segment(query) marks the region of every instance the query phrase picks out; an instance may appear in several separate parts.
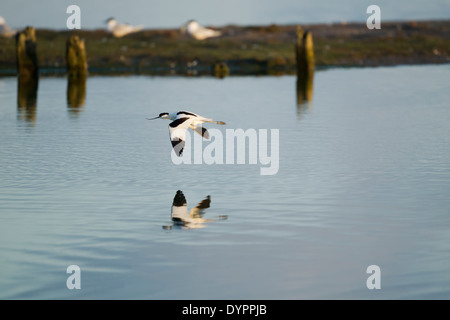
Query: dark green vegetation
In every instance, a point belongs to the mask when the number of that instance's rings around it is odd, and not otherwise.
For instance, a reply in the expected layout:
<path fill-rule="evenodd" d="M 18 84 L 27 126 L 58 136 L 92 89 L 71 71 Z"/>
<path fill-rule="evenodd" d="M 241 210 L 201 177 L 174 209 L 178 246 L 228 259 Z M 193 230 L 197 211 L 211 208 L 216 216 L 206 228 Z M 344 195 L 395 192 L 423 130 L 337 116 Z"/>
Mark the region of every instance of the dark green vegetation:
<path fill-rule="evenodd" d="M 72 35 L 78 35 L 85 43 L 90 74 L 102 73 L 195 74 L 213 73 L 215 63 L 225 62 L 229 68 L 229 74 L 272 74 L 295 73 L 295 57 L 296 25 L 271 25 L 269 26 L 226 26 L 219 29 L 224 33 L 221 37 L 199 41 L 190 38 L 176 29 L 164 30 L 147 30 L 121 38 L 115 38 L 101 30 L 59 31 L 36 29 L 38 59 L 41 73 L 62 73 L 66 71 L 65 53 L 67 40 Z M 302 29 L 312 31 L 316 66 L 374 66 L 404 64 L 450 63 L 450 20 L 442 21 L 396 22 L 382 23 L 382 30 L 370 30 L 363 24 L 302 25 Z M 0 38 L 0 74 L 16 74 L 15 38 Z"/>

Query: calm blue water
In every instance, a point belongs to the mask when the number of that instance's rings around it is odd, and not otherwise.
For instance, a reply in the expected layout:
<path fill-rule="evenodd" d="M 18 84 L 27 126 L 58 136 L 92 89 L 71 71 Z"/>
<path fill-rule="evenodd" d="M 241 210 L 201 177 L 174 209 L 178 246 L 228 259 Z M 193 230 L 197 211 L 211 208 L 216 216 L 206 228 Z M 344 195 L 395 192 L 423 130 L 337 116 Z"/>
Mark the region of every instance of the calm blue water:
<path fill-rule="evenodd" d="M 450 299 L 450 115 L 449 65 L 380 68 L 338 69 L 316 72 L 313 102 L 297 107 L 296 77 L 230 77 L 226 79 L 140 76 L 88 78 L 84 105 L 69 108 L 66 95 L 66 78 L 40 78 L 35 109 L 31 97 L 31 108 L 18 107 L 17 78 L 0 78 L 0 299 L 379 299 Z M 216 129 L 279 129 L 279 172 L 275 175 L 260 175 L 261 164 L 174 165 L 171 159 L 167 121 L 148 121 L 144 118 L 184 109 L 227 122 L 227 126 L 205 125 Z M 177 190 L 183 190 L 189 209 L 210 195 L 211 203 L 204 216 L 211 219 L 226 215 L 227 219 L 204 223 L 202 229 L 162 228 L 171 224 L 171 206 Z M 81 290 L 68 290 L 66 267 L 74 264 L 81 268 Z M 381 290 L 368 290 L 366 268 L 377 264 L 381 270 Z"/>

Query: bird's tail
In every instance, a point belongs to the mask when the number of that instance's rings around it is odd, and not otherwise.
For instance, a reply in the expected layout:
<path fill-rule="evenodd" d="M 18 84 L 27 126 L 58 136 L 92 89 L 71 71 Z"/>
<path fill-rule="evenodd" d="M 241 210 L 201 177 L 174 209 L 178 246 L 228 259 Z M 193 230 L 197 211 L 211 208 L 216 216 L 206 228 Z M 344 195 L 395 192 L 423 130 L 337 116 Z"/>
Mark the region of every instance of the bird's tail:
<path fill-rule="evenodd" d="M 213 123 L 221 125 L 225 125 L 226 123 L 222 121 L 210 121 Z"/>

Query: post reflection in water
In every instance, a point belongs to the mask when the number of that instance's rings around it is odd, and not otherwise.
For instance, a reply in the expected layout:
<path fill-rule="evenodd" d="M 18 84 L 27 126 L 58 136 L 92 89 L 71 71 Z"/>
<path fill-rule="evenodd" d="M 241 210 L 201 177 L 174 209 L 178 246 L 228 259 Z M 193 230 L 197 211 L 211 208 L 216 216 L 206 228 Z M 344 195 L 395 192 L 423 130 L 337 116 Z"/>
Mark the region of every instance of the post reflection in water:
<path fill-rule="evenodd" d="M 86 91 L 86 86 L 87 78 L 86 76 L 74 77 L 68 77 L 67 94 L 67 100 L 68 108 L 70 115 L 76 117 L 83 109 L 85 103 Z"/>
<path fill-rule="evenodd" d="M 34 125 L 36 120 L 37 100 L 38 81 L 38 77 L 23 77 L 19 76 L 18 79 L 17 102 L 18 112 L 18 119 L 23 121 L 28 122 Z"/>
<path fill-rule="evenodd" d="M 172 225 L 166 225 L 162 228 L 169 230 L 175 227 L 183 229 L 192 229 L 201 228 L 205 227 L 205 222 L 211 222 L 217 220 L 225 220 L 229 217 L 226 215 L 221 215 L 216 217 L 212 219 L 207 219 L 203 218 L 204 211 L 210 207 L 211 199 L 209 195 L 203 200 L 195 207 L 188 212 L 187 204 L 186 199 L 182 191 L 178 190 L 173 200 L 171 212 Z"/>
<path fill-rule="evenodd" d="M 304 76 L 298 76 L 296 81 L 297 103 L 297 111 L 299 115 L 306 110 L 310 110 L 312 106 L 313 92 L 313 87 L 314 73 L 309 73 Z"/>

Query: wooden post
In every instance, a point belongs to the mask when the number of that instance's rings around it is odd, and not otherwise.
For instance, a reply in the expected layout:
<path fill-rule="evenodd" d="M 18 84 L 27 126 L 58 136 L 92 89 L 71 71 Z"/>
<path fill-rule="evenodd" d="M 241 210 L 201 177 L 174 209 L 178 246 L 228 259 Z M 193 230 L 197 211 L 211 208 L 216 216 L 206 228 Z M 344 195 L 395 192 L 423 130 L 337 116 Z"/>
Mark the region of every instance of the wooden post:
<path fill-rule="evenodd" d="M 313 73 L 315 68 L 315 61 L 313 45 L 313 40 L 311 32 L 307 31 L 305 33 L 299 25 L 297 28 L 296 57 L 297 65 L 297 70 L 298 76 L 303 76 L 307 73 Z"/>
<path fill-rule="evenodd" d="M 17 59 L 18 81 L 17 99 L 18 115 L 22 120 L 29 122 L 34 123 L 36 119 L 37 93 L 38 85 L 38 73 L 39 75 L 36 47 L 36 38 L 35 29 L 32 27 L 26 27 L 24 30 L 16 34 L 16 55 Z"/>
<path fill-rule="evenodd" d="M 72 36 L 67 40 L 66 47 L 66 57 L 67 69 L 69 78 L 85 78 L 87 75 L 88 67 L 86 58 L 85 47 L 84 41 L 77 36 Z"/>
<path fill-rule="evenodd" d="M 23 31 L 16 33 L 16 38 L 17 67 L 19 75 L 24 82 L 27 79 L 38 79 L 38 65 L 36 49 L 36 40 L 35 29 L 32 27 L 27 27 Z"/>
<path fill-rule="evenodd" d="M 77 36 L 74 35 L 69 37 L 66 44 L 66 60 L 68 76 L 67 95 L 67 100 L 69 111 L 72 115 L 77 115 L 82 109 L 84 105 L 86 92 L 86 82 L 88 70 L 84 41 Z"/>
<path fill-rule="evenodd" d="M 305 33 L 299 25 L 297 29 L 296 55 L 297 69 L 297 100 L 298 104 L 302 104 L 303 102 L 312 100 L 313 83 L 313 79 L 315 67 L 315 59 L 314 55 L 312 34 L 308 31 Z"/>
<path fill-rule="evenodd" d="M 224 78 L 229 75 L 229 68 L 225 62 L 217 62 L 219 63 L 215 63 L 213 67 L 213 72 L 214 76 L 220 78 Z"/>

